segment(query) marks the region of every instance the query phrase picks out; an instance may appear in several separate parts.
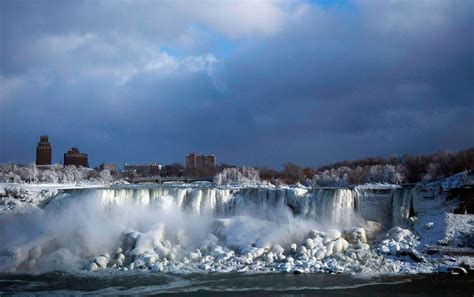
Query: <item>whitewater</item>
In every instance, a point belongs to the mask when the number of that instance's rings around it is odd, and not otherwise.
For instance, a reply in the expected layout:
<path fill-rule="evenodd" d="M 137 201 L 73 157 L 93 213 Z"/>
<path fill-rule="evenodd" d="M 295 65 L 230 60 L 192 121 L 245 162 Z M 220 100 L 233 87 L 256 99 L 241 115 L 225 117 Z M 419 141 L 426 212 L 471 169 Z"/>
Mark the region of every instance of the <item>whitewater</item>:
<path fill-rule="evenodd" d="M 442 257 L 426 257 L 416 224 L 416 217 L 437 208 L 446 208 L 447 202 L 443 197 L 435 199 L 421 195 L 416 189 L 393 186 L 348 188 L 269 187 L 229 187 L 210 184 L 182 184 L 154 185 L 150 184 L 78 189 L 57 189 L 47 194 L 42 191 L 43 199 L 37 205 L 19 213 L 3 212 L 0 217 L 0 272 L 39 273 L 54 271 L 95 271 L 104 270 L 169 272 L 178 274 L 197 272 L 282 272 L 305 273 L 309 272 L 340 273 L 364 275 L 445 271 L 450 264 Z M 442 239 L 443 235 L 439 235 L 431 240 Z"/>

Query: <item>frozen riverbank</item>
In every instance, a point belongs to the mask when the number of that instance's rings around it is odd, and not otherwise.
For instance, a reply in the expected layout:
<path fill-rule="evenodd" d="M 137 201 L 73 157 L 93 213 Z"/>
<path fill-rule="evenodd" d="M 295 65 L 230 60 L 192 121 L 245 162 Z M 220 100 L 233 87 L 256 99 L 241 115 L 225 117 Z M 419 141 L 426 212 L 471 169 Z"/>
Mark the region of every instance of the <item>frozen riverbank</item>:
<path fill-rule="evenodd" d="M 52 270 L 75 271 L 83 269 L 94 271 L 105 269 L 162 271 L 176 273 L 205 272 L 314 272 L 374 275 L 396 273 L 438 272 L 449 271 L 463 265 L 468 269 L 473 259 L 468 256 L 453 258 L 440 254 L 427 254 L 427 245 L 437 245 L 444 240 L 448 246 L 468 245 L 463 234 L 472 231 L 473 216 L 448 214 L 460 203 L 455 199 L 448 199 L 445 194 L 420 193 L 416 190 L 397 187 L 362 187 L 354 189 L 315 189 L 304 187 L 260 187 L 256 188 L 216 187 L 211 184 L 185 185 L 168 184 L 159 186 L 116 186 L 112 188 L 91 188 L 71 187 L 67 189 L 50 188 L 47 195 L 41 194 L 37 204 L 32 203 L 21 212 L 13 211 L 3 212 L 0 218 L 0 271 L 43 272 Z M 29 193 L 43 193 L 29 189 Z"/>

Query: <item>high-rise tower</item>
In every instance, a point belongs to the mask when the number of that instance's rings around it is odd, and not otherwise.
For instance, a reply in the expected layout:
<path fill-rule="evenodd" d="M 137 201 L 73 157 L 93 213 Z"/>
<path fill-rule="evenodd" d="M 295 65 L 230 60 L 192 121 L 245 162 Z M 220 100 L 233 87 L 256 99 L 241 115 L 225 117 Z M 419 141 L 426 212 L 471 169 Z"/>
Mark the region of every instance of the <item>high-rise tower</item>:
<path fill-rule="evenodd" d="M 36 165 L 51 165 L 52 155 L 52 149 L 48 139 L 48 136 L 44 135 L 42 135 L 41 137 L 40 135 L 40 140 L 38 143 L 36 150 Z"/>

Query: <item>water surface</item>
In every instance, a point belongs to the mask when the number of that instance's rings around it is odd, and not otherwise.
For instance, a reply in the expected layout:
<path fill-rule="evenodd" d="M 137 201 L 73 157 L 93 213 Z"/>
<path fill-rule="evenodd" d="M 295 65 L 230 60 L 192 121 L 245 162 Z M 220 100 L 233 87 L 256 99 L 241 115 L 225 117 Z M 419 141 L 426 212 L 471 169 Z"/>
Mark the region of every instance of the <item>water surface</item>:
<path fill-rule="evenodd" d="M 275 295 L 294 296 L 443 296 L 474 296 L 474 275 L 460 275 L 456 276 L 445 274 L 382 276 L 368 278 L 362 278 L 335 274 L 307 274 L 299 275 L 279 273 L 252 274 L 246 273 L 175 274 L 170 274 L 136 271 L 138 272 L 126 272 L 108 270 L 97 273 L 72 273 L 54 272 L 36 275 L 18 274 L 0 274 L 0 294 L 29 294 L 33 293 L 50 294 L 96 294 L 107 295 L 130 294 L 142 294 L 153 295 L 162 294 L 204 296 L 271 296 Z"/>

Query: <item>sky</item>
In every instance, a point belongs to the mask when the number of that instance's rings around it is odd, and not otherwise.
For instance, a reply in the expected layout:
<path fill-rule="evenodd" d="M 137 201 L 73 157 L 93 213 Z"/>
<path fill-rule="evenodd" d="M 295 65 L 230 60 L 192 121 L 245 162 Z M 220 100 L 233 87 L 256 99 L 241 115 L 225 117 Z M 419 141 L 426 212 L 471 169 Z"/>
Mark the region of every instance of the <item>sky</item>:
<path fill-rule="evenodd" d="M 13 162 L 26 164 L 35 160 L 35 148 L 40 135 L 48 135 L 53 148 L 53 161 L 59 163 L 69 147 L 77 147 L 88 155 L 92 167 L 102 163 L 183 163 L 188 152 L 215 154 L 219 163 L 275 167 L 290 161 L 305 166 L 317 166 L 338 161 L 377 156 L 430 153 L 445 149 L 460 150 L 474 145 L 474 0 L 425 1 L 421 0 L 391 1 L 310 1 L 298 0 L 276 1 L 171 1 L 121 0 L 113 1 L 1 0 L 0 5 L 0 163 Z"/>

